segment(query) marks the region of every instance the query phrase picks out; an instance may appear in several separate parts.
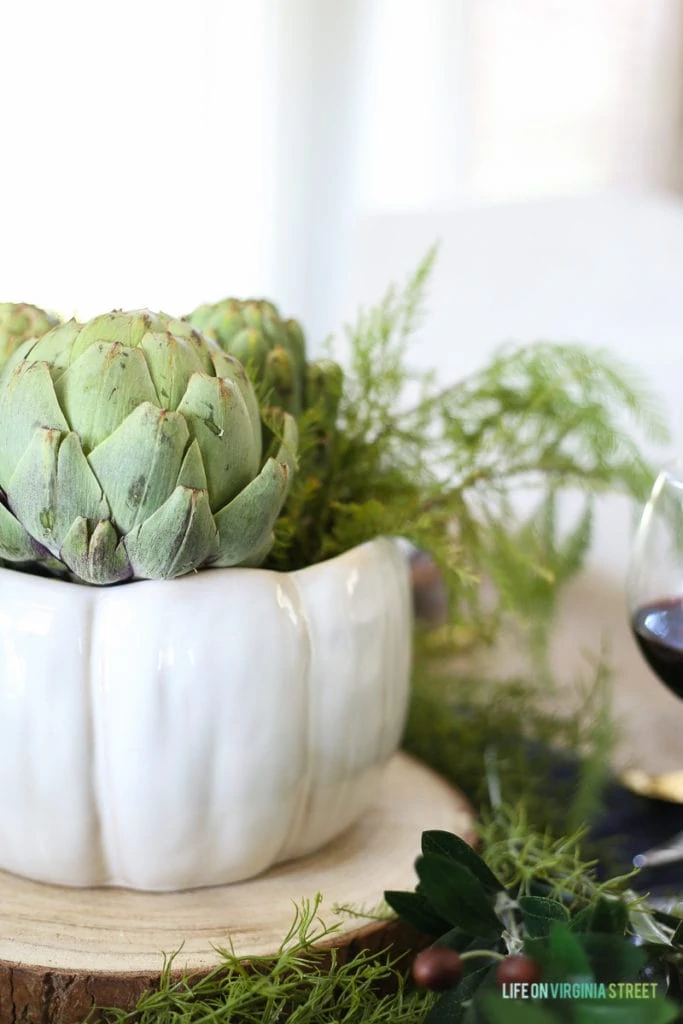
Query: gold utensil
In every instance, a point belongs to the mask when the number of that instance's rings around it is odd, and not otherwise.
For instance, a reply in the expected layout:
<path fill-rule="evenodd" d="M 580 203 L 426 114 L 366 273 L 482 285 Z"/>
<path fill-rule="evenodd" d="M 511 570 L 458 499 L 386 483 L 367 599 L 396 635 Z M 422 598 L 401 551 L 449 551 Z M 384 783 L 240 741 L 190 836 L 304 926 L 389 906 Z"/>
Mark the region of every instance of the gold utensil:
<path fill-rule="evenodd" d="M 683 769 L 664 773 L 655 774 L 647 772 L 641 769 L 631 769 L 623 772 L 620 777 L 621 783 L 627 788 L 639 795 L 654 799 L 683 804 Z"/>

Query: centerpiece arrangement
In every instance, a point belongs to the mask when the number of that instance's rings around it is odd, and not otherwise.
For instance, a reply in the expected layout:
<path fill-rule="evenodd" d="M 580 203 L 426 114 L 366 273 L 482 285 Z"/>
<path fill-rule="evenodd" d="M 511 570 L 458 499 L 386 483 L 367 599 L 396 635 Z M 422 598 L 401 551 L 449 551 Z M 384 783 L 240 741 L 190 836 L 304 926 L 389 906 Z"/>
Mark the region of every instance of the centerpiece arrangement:
<path fill-rule="evenodd" d="M 273 529 L 296 473 L 297 417 L 310 414 L 321 433 L 314 460 L 323 465 L 340 393 L 340 370 L 331 363 L 307 363 L 299 326 L 282 322 L 268 303 L 231 303 L 193 315 L 209 328 L 203 335 L 188 322 L 146 312 L 105 314 L 83 325 L 70 320 L 22 343 L 8 358 L 0 382 L 0 556 L 6 564 L 0 575 L 3 650 L 0 779 L 12 796 L 12 816 L 0 831 L 0 867 L 47 882 L 170 890 L 227 883 L 259 873 L 272 864 L 318 848 L 349 825 L 371 797 L 377 774 L 397 747 L 405 719 L 410 657 L 410 609 L 406 563 L 393 542 L 382 539 L 321 565 L 284 574 L 231 568 L 261 566 L 274 544 Z M 251 378 L 262 388 L 264 420 Z M 235 347 L 245 363 L 225 351 Z"/>
<path fill-rule="evenodd" d="M 447 706 L 443 670 L 432 671 L 433 657 L 491 641 L 512 614 L 539 655 L 560 586 L 578 569 L 589 544 L 593 499 L 610 488 L 644 499 L 652 478 L 624 417 L 657 440 L 666 432 L 638 378 L 604 352 L 547 343 L 503 350 L 471 378 L 446 386 L 433 371 L 413 365 L 409 348 L 434 254 L 430 253 L 402 292 L 393 290 L 348 333 L 348 359 L 308 360 L 302 330 L 267 301 L 227 299 L 177 318 L 148 311 L 106 313 L 86 323 L 65 322 L 32 306 L 0 306 L 0 665 L 0 775 L 7 807 L 0 829 L 0 867 L 44 882 L 167 890 L 226 883 L 256 875 L 271 865 L 318 849 L 356 821 L 405 731 L 411 748 L 441 769 L 467 765 L 468 748 L 440 742 L 454 722 L 474 742 L 471 713 Z M 408 560 L 396 537 L 430 554 L 446 586 L 448 609 L 444 626 L 426 636 L 413 632 Z M 561 491 L 580 488 L 586 503 L 572 529 L 561 531 L 555 509 Z M 520 486 L 536 495 L 531 513 L 520 514 L 514 500 Z M 410 687 L 412 646 L 417 654 Z"/>

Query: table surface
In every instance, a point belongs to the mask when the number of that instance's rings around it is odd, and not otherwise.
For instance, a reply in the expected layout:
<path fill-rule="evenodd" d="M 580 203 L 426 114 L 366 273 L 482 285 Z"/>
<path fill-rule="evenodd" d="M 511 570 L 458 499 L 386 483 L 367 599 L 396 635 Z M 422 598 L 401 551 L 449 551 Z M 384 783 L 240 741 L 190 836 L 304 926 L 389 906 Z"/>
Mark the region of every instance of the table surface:
<path fill-rule="evenodd" d="M 358 302 L 372 303 L 390 282 L 404 279 L 434 240 L 441 239 L 440 254 L 431 285 L 426 320 L 416 344 L 415 357 L 422 365 L 436 368 L 443 381 L 454 380 L 479 367 L 501 342 L 545 339 L 607 347 L 642 371 L 658 394 L 673 427 L 674 441 L 668 450 L 649 450 L 659 460 L 683 449 L 683 202 L 664 195 L 604 194 L 534 202 L 480 206 L 368 218 L 358 226 L 345 313 L 351 317 Z M 623 588 L 635 510 L 624 500 L 609 497 L 600 503 L 592 552 L 585 572 L 565 593 L 554 644 L 554 661 L 559 674 L 570 686 L 577 673 L 590 672 L 585 655 L 607 641 L 614 673 L 616 714 L 623 720 L 624 737 L 618 761 L 656 771 L 683 767 L 683 707 L 644 667 L 628 629 Z M 511 665 L 508 651 L 502 664 Z"/>

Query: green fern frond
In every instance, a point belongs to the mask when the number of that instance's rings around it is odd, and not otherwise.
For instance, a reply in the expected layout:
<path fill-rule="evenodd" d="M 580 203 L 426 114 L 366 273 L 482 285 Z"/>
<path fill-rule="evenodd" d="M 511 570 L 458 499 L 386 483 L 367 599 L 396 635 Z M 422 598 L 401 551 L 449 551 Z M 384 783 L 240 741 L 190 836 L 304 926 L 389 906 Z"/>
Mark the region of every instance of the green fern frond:
<path fill-rule="evenodd" d="M 305 419 L 299 424 L 301 440 L 300 470 L 275 531 L 277 541 L 266 565 L 283 570 L 298 568 L 339 554 L 380 534 L 400 535 L 431 553 L 444 573 L 452 622 L 478 624 L 482 637 L 492 635 L 492 624 L 508 614 L 537 623 L 535 644 L 539 649 L 560 589 L 582 565 L 590 541 L 593 497 L 608 491 L 621 491 L 641 503 L 652 485 L 652 472 L 640 450 L 639 438 L 660 442 L 668 436 L 659 405 L 637 372 L 606 351 L 550 342 L 502 347 L 483 367 L 450 387 L 439 387 L 434 371 L 416 371 L 411 362 L 410 342 L 423 310 L 425 289 L 437 254 L 432 248 L 401 291 L 392 287 L 375 308 L 360 312 L 356 324 L 347 331 L 349 355 L 336 431 L 330 441 L 324 472 L 314 458 L 321 425 Z M 585 495 L 584 513 L 568 532 L 558 528 L 557 502 L 572 489 Z M 479 583 L 493 583 L 498 607 L 483 606 Z M 532 515 L 520 516 L 519 494 L 531 495 Z"/>

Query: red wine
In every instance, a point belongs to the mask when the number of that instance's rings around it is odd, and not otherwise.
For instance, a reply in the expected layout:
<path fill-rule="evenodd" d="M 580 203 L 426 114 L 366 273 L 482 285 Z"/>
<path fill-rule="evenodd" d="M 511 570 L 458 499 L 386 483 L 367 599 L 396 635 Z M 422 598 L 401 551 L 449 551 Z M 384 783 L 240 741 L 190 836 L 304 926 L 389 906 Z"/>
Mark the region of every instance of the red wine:
<path fill-rule="evenodd" d="M 640 608 L 633 617 L 632 624 L 633 633 L 643 655 L 651 668 L 663 683 L 669 687 L 678 697 L 683 699 L 683 598 L 672 598 L 658 601 Z"/>

